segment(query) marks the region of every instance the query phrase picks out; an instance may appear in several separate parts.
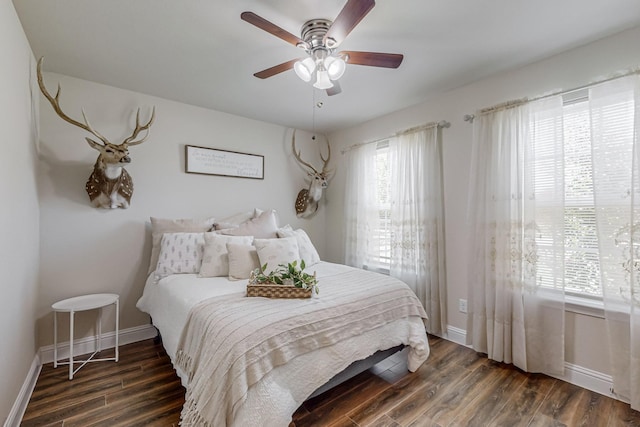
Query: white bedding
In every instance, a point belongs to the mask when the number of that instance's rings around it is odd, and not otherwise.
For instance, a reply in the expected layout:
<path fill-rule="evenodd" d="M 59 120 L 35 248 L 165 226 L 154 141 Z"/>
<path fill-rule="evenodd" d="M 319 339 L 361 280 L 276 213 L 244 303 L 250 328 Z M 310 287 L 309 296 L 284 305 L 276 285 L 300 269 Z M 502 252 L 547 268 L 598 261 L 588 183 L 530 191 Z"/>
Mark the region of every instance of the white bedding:
<path fill-rule="evenodd" d="M 233 419 L 228 421 L 229 425 L 246 426 L 260 425 L 287 426 L 293 413 L 310 393 L 354 361 L 366 358 L 377 351 L 401 344 L 409 345 L 409 369 L 416 370 L 428 356 L 429 349 L 423 321 L 419 315 L 404 319 L 396 320 L 334 344 L 297 356 L 284 365 L 275 367 L 248 390 L 243 405 L 235 410 Z M 176 366 L 176 355 L 182 331 L 192 307 L 205 299 L 242 292 L 246 289 L 246 281 L 230 281 L 226 278 L 199 278 L 195 275 L 183 274 L 166 277 L 155 284 L 153 279 L 148 280 L 143 295 L 137 303 L 138 308 L 150 314 L 154 324 L 161 332 L 164 345 L 186 387 L 189 388 L 187 375 Z M 346 266 L 322 262 L 309 268 L 318 274 L 321 299 L 323 278 L 338 277 L 355 269 Z M 396 279 L 386 278 L 392 282 Z"/>

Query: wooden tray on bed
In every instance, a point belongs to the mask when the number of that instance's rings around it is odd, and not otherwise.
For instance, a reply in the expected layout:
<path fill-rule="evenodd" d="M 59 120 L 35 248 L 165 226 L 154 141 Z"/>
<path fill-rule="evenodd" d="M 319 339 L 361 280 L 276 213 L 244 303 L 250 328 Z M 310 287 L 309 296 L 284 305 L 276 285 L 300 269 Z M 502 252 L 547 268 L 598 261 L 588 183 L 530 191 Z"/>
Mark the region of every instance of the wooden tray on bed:
<path fill-rule="evenodd" d="M 310 298 L 312 295 L 312 289 L 305 289 L 296 287 L 292 285 L 284 285 L 265 283 L 257 284 L 247 283 L 247 296 L 250 297 L 284 298 Z"/>

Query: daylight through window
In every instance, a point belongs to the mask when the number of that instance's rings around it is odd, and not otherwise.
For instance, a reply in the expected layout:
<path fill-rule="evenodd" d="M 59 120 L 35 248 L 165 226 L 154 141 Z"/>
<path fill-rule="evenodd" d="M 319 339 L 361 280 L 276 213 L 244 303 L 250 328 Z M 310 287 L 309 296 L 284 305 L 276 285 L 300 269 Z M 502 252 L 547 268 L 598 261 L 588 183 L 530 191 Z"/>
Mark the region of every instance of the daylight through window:
<path fill-rule="evenodd" d="M 390 205 L 390 189 L 389 146 L 388 141 L 384 141 L 377 145 L 375 157 L 375 177 L 376 181 L 375 186 L 376 193 L 375 197 L 376 211 L 376 225 L 371 235 L 371 243 L 368 247 L 367 261 L 366 263 L 368 268 L 380 270 L 389 270 L 391 256 Z"/>
<path fill-rule="evenodd" d="M 607 145 L 607 155 L 619 159 L 630 159 L 632 155 L 632 144 L 627 143 L 624 112 L 629 110 L 629 106 L 611 105 L 595 108 L 589 105 L 586 90 L 584 96 L 565 101 L 561 117 L 548 117 L 532 121 L 535 196 L 536 244 L 538 258 L 536 279 L 539 286 L 553 288 L 562 286 L 561 278 L 556 273 L 559 262 L 554 257 L 553 245 L 554 221 L 558 210 L 543 201 L 550 192 L 561 190 L 564 195 L 564 224 L 562 240 L 564 247 L 564 257 L 562 261 L 564 272 L 564 288 L 567 293 L 590 297 L 602 297 L 594 192 L 594 174 L 592 156 L 592 114 L 607 115 L 607 121 L 621 124 L 609 137 Z M 607 173 L 608 179 L 616 180 L 616 170 Z M 563 176 L 562 189 L 558 188 L 557 176 Z"/>

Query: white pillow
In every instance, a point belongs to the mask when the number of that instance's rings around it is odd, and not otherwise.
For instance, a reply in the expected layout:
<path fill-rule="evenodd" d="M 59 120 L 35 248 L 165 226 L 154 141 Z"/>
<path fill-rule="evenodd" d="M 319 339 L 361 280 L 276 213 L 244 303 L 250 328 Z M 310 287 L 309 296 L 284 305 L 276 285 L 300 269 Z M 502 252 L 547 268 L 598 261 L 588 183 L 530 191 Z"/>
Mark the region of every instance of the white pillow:
<path fill-rule="evenodd" d="M 233 228 L 237 228 L 241 224 L 247 221 L 258 217 L 263 211 L 257 208 L 249 211 L 238 213 L 228 217 L 223 218 L 215 222 L 215 230 L 220 230 Z"/>
<path fill-rule="evenodd" d="M 253 238 L 252 236 L 227 236 L 214 233 L 204 233 L 204 252 L 202 258 L 202 264 L 199 273 L 199 277 L 220 277 L 229 275 L 229 261 L 227 247 L 227 243 L 233 243 L 251 245 Z"/>
<path fill-rule="evenodd" d="M 186 274 L 199 272 L 202 261 L 204 238 L 204 233 L 165 233 L 162 237 L 160 245 L 160 251 L 155 272 L 157 281 L 171 274 Z"/>
<path fill-rule="evenodd" d="M 265 211 L 256 218 L 252 219 L 241 224 L 236 228 L 229 229 L 220 231 L 222 234 L 240 236 L 253 236 L 256 238 L 277 238 L 277 229 L 278 231 L 277 218 L 275 210 Z"/>
<path fill-rule="evenodd" d="M 149 275 L 156 268 L 160 251 L 160 243 L 164 233 L 187 232 L 202 232 L 209 231 L 214 226 L 215 218 L 197 219 L 168 219 L 151 217 L 152 237 L 152 247 L 148 272 Z"/>
<path fill-rule="evenodd" d="M 287 265 L 289 263 L 296 261 L 300 262 L 299 250 L 296 237 L 290 237 L 288 238 L 262 239 L 254 239 L 254 245 L 256 248 L 259 260 L 261 266 L 268 265 L 264 272 L 267 274 L 273 271 L 281 264 Z"/>
<path fill-rule="evenodd" d="M 320 257 L 317 251 L 306 232 L 302 229 L 293 230 L 289 224 L 277 230 L 277 236 L 281 238 L 290 237 L 296 237 L 299 248 L 299 252 L 301 260 L 304 260 L 306 266 L 311 266 L 321 261 Z"/>
<path fill-rule="evenodd" d="M 229 280 L 237 280 L 248 279 L 252 271 L 260 267 L 259 260 L 256 248 L 252 245 L 248 245 L 231 243 L 227 243 L 227 247 L 229 263 Z"/>

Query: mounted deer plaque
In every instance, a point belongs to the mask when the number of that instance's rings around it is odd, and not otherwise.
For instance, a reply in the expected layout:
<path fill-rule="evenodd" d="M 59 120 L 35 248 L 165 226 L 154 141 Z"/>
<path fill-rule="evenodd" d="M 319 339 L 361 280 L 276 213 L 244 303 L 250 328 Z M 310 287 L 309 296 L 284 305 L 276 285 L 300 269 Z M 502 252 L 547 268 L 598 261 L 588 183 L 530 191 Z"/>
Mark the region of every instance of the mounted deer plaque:
<path fill-rule="evenodd" d="M 295 143 L 295 129 L 292 138 L 292 147 L 295 158 L 307 171 L 310 181 L 309 187 L 301 190 L 298 194 L 295 204 L 296 213 L 297 217 L 304 218 L 311 216 L 317 211 L 319 202 L 322 196 L 323 192 L 328 186 L 328 181 L 330 172 L 327 168 L 331 155 L 331 149 L 329 141 L 325 138 L 327 142 L 328 154 L 326 160 L 320 152 L 320 157 L 323 162 L 323 167 L 320 173 L 309 163 L 302 160 L 300 153 L 296 148 Z"/>
<path fill-rule="evenodd" d="M 136 116 L 136 125 L 131 135 L 119 144 L 112 144 L 103 136 L 91 126 L 83 109 L 82 111 L 84 123 L 75 120 L 64 113 L 59 104 L 60 84 L 54 97 L 50 95 L 44 84 L 41 70 L 43 57 L 38 60 L 37 71 L 37 78 L 40 89 L 55 111 L 64 120 L 89 132 L 102 142 L 101 143 L 86 137 L 89 145 L 100 153 L 95 163 L 93 172 L 86 183 L 86 190 L 93 205 L 100 208 L 128 208 L 133 192 L 133 183 L 131 177 L 123 166 L 131 162 L 128 151 L 128 147 L 140 144 L 146 140 L 149 135 L 149 129 L 155 118 L 155 107 L 153 108 L 150 119 L 145 125 L 140 125 L 140 109 L 138 108 Z M 145 130 L 144 136 L 138 139 L 138 134 Z"/>

